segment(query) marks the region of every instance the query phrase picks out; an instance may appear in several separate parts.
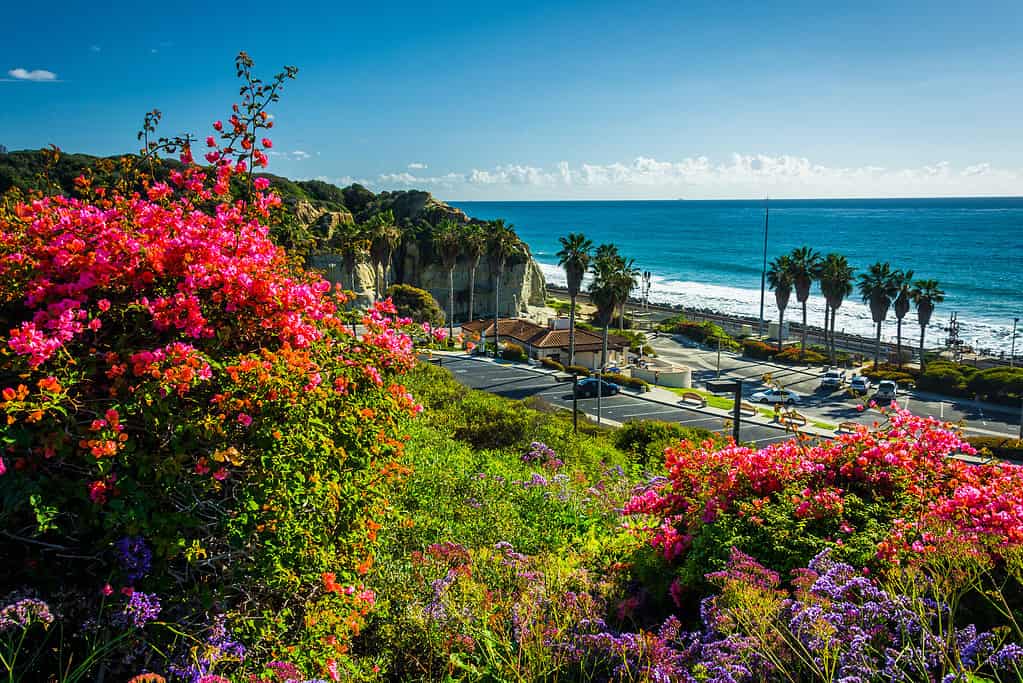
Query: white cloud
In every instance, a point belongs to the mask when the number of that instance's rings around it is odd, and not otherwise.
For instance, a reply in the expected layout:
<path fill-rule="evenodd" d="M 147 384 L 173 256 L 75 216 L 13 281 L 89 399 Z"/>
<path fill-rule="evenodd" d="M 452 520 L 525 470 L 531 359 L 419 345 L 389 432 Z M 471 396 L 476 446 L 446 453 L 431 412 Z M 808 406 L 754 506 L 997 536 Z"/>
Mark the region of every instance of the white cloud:
<path fill-rule="evenodd" d="M 91 51 L 89 52 L 97 53 L 101 52 L 101 46 L 97 45 L 90 45 L 89 50 Z"/>
<path fill-rule="evenodd" d="M 855 167 L 829 166 L 812 162 L 809 158 L 790 155 L 735 154 L 719 163 L 700 155 L 671 162 L 641 155 L 629 161 L 572 164 L 563 161 L 548 168 L 523 164 L 505 164 L 487 169 L 474 168 L 468 171 L 429 176 L 405 172 L 380 174 L 371 185 L 379 189 L 417 188 L 446 190 L 448 196 L 463 198 L 574 198 L 694 198 L 791 197 L 893 197 L 922 196 L 1018 195 L 1023 184 L 1023 169 L 998 169 L 985 162 L 957 168 L 946 160 L 909 168 L 888 168 L 874 164 Z"/>
<path fill-rule="evenodd" d="M 27 70 L 23 68 L 15 68 L 7 72 L 12 79 L 39 82 L 51 82 L 57 80 L 57 75 L 53 72 L 46 70 L 39 69 L 33 70 Z"/>
<path fill-rule="evenodd" d="M 408 164 L 407 168 L 410 170 L 424 170 L 428 168 L 427 164 L 420 162 L 413 162 Z"/>
<path fill-rule="evenodd" d="M 265 153 L 269 156 L 294 161 L 303 161 L 311 158 L 311 154 L 303 150 L 286 151 L 270 150 Z M 319 154 L 317 151 L 317 157 Z"/>

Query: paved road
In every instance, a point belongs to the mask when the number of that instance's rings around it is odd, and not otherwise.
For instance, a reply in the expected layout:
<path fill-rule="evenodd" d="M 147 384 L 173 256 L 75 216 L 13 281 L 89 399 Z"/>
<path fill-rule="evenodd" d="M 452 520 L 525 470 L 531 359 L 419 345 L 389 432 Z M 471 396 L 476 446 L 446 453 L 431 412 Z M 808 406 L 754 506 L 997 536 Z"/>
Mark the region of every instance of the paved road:
<path fill-rule="evenodd" d="M 835 424 L 846 421 L 871 422 L 877 414 L 861 413 L 855 408 L 859 402 L 842 390 L 830 391 L 820 389 L 822 369 L 784 366 L 753 360 L 723 351 L 721 355 L 721 377 L 744 378 L 744 396 L 766 388 L 762 380 L 764 373 L 770 373 L 773 380 L 805 397 L 798 410 L 813 419 Z M 975 401 L 948 398 L 941 400 L 911 392 L 900 392 L 899 405 L 919 415 L 930 416 L 950 422 L 964 421 L 966 433 L 987 434 L 998 434 L 1011 437 L 1019 433 L 1019 413 L 1008 408 L 988 412 Z M 717 374 L 717 352 L 690 347 L 670 337 L 659 337 L 651 342 L 660 358 L 689 366 L 693 372 L 693 384 L 698 387 Z"/>
<path fill-rule="evenodd" d="M 536 395 L 554 405 L 572 410 L 572 384 L 555 382 L 554 377 L 524 369 L 461 357 L 444 356 L 442 365 L 453 373 L 454 377 L 466 386 L 514 399 L 522 399 Z M 724 430 L 724 419 L 694 410 L 672 406 L 624 394 L 601 398 L 601 413 L 603 418 L 619 422 L 648 419 L 666 421 L 716 431 Z M 741 423 L 740 437 L 743 441 L 752 442 L 761 447 L 770 443 L 788 439 L 792 436 L 777 428 Z M 578 403 L 579 409 L 592 417 L 596 417 L 596 398 L 579 398 Z"/>

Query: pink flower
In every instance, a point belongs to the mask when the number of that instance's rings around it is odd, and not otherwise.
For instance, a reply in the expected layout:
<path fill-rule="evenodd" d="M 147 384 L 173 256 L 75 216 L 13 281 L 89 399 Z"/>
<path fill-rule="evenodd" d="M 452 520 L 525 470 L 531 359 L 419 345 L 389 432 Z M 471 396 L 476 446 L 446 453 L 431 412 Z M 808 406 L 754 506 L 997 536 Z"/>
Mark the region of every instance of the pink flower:
<path fill-rule="evenodd" d="M 253 421 L 252 417 L 245 413 L 240 413 L 237 417 L 237 422 L 244 427 L 249 427 Z"/>
<path fill-rule="evenodd" d="M 213 128 L 217 131 L 219 132 L 223 130 L 223 126 L 222 121 L 218 120 L 213 123 Z"/>
<path fill-rule="evenodd" d="M 263 138 L 261 141 L 264 148 L 268 149 L 272 148 L 272 141 L 268 138 Z"/>
<path fill-rule="evenodd" d="M 107 596 L 112 595 L 114 591 L 111 585 L 108 583 L 102 587 L 101 591 L 102 595 Z"/>
<path fill-rule="evenodd" d="M 0 475 L 1 475 L 5 474 L 6 470 L 6 466 L 2 457 L 0 457 Z"/>
<path fill-rule="evenodd" d="M 221 468 L 214 472 L 212 476 L 215 480 L 220 481 L 224 481 L 229 475 L 228 471 L 224 468 Z"/>
<path fill-rule="evenodd" d="M 100 299 L 97 303 L 98 307 L 101 311 L 105 312 L 109 310 L 111 306 L 111 302 L 107 299 L 103 298 L 105 299 Z"/>
<path fill-rule="evenodd" d="M 264 191 L 269 187 L 270 183 L 268 179 L 263 177 L 255 178 L 254 185 L 256 190 L 260 191 Z"/>

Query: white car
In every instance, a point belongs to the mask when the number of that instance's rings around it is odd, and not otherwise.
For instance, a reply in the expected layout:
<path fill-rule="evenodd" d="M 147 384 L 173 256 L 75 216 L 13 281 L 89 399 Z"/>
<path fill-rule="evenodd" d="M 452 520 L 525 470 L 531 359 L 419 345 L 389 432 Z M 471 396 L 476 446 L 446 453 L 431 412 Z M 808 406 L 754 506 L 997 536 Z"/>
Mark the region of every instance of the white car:
<path fill-rule="evenodd" d="M 799 402 L 800 397 L 797 393 L 790 390 L 773 388 L 767 390 L 754 393 L 751 397 L 751 401 L 762 403 L 782 403 L 791 405 Z"/>
<path fill-rule="evenodd" d="M 896 382 L 889 380 L 883 380 L 878 383 L 875 396 L 875 400 L 889 403 L 892 401 L 897 399 L 898 392 Z"/>
<path fill-rule="evenodd" d="M 825 388 L 840 388 L 844 385 L 846 378 L 846 374 L 844 370 L 838 369 L 830 369 L 821 377 L 821 386 Z"/>
<path fill-rule="evenodd" d="M 858 375 L 853 377 L 850 383 L 850 389 L 854 392 L 860 394 L 867 394 L 871 388 L 871 383 L 868 377 Z"/>

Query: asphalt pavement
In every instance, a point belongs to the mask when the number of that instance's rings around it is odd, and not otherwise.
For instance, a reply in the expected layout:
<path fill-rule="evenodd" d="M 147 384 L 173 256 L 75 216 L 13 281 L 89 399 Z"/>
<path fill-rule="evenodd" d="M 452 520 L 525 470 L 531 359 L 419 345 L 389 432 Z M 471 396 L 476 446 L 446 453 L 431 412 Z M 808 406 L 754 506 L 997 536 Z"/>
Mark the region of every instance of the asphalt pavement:
<path fill-rule="evenodd" d="M 459 382 L 472 388 L 518 400 L 536 396 L 558 407 L 572 410 L 572 382 L 559 382 L 554 375 L 514 366 L 461 356 L 443 355 L 441 366 L 448 369 Z M 720 432 L 726 430 L 724 418 L 683 407 L 675 406 L 624 392 L 614 396 L 601 397 L 601 419 L 606 422 L 621 423 L 636 420 L 658 420 Z M 740 422 L 740 440 L 761 447 L 770 443 L 791 439 L 793 435 L 777 427 Z M 597 413 L 597 398 L 578 398 L 578 409 L 595 420 Z"/>

